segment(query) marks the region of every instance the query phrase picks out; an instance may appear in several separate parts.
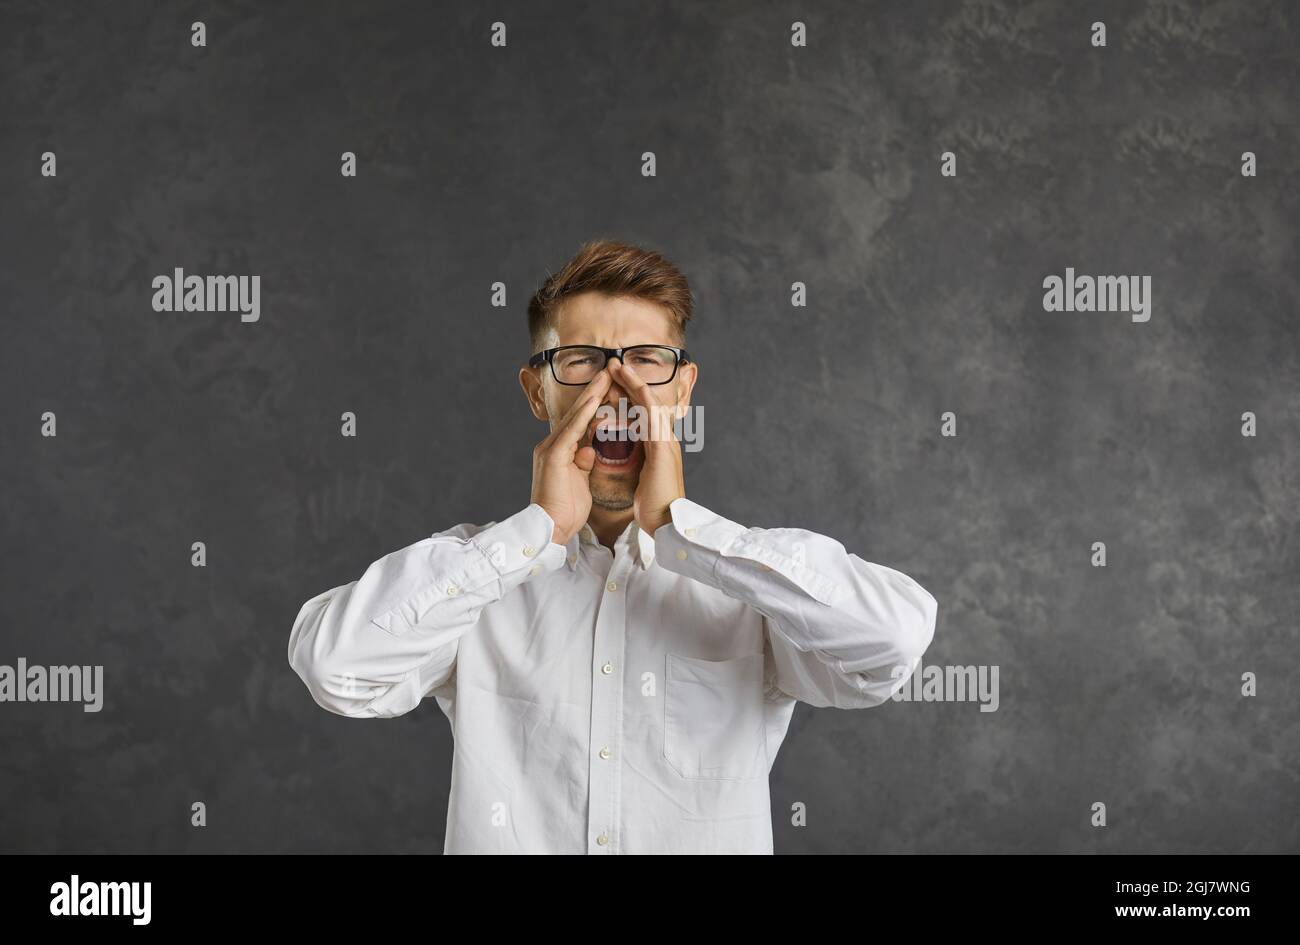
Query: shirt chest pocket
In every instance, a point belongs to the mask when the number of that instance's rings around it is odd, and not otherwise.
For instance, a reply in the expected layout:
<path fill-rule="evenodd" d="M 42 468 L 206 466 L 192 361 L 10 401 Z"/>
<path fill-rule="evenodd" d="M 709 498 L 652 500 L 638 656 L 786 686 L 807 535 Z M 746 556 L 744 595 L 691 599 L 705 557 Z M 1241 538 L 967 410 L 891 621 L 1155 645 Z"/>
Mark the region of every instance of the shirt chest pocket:
<path fill-rule="evenodd" d="M 679 655 L 667 652 L 664 694 L 664 758 L 682 778 L 701 780 L 743 780 L 767 775 L 767 763 L 762 692 L 763 653 L 752 653 L 732 660 L 712 661 Z"/>

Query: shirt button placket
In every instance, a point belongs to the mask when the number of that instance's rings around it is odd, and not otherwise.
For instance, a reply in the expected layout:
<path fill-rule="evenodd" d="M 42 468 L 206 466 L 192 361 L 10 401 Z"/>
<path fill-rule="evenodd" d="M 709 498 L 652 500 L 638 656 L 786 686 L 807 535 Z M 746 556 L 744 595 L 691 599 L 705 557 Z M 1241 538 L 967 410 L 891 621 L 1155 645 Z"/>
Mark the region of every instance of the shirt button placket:
<path fill-rule="evenodd" d="M 632 561 L 628 548 L 620 548 L 606 578 L 597 614 L 592 656 L 591 725 L 590 731 L 588 853 L 617 853 L 621 839 L 618 834 L 620 811 L 623 675 L 614 669 L 623 665 L 625 649 L 627 579 Z"/>

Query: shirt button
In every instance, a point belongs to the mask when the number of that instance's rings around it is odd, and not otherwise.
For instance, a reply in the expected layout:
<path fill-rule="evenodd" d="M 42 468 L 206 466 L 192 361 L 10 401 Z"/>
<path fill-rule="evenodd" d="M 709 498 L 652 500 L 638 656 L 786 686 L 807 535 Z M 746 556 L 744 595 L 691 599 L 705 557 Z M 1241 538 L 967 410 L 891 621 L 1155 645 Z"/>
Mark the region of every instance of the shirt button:
<path fill-rule="evenodd" d="M 684 533 L 686 537 L 690 537 L 692 538 L 696 536 L 697 532 L 696 528 L 692 527 L 686 528 Z"/>
<path fill-rule="evenodd" d="M 601 846 L 605 846 L 608 842 L 606 834 L 602 833 L 596 837 L 596 843 Z"/>
<path fill-rule="evenodd" d="M 531 546 L 525 546 L 522 550 L 523 556 L 531 558 L 536 554 L 536 549 Z"/>
<path fill-rule="evenodd" d="M 679 549 L 676 554 L 676 557 L 680 560 L 686 560 L 688 556 L 687 551 L 683 549 Z"/>
<path fill-rule="evenodd" d="M 606 675 L 610 675 L 613 671 L 613 667 L 611 663 L 607 662 L 601 667 L 601 672 Z"/>
<path fill-rule="evenodd" d="M 616 582 L 610 581 L 607 585 L 607 591 L 613 592 L 617 590 L 618 586 Z"/>
<path fill-rule="evenodd" d="M 611 753 L 608 747 L 604 747 L 600 750 L 599 755 L 602 759 L 606 760 L 610 759 Z"/>
<path fill-rule="evenodd" d="M 459 592 L 459 588 L 454 585 L 450 585 L 446 590 L 447 596 L 456 596 Z"/>
<path fill-rule="evenodd" d="M 536 566 L 530 567 L 529 575 L 537 575 L 540 571 L 540 566 Z"/>

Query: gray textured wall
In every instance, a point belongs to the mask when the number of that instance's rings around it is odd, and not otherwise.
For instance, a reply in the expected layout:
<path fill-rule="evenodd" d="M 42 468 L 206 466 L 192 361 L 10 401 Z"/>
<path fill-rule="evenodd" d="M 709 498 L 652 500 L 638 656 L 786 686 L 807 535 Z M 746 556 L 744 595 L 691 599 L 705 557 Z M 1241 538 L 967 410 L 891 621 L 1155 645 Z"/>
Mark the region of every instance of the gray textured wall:
<path fill-rule="evenodd" d="M 0 9 L 0 295 L 4 309 L 0 409 L 0 662 L 104 664 L 107 696 L 99 715 L 68 705 L 0 704 L 0 849 L 11 851 L 441 851 L 452 743 L 436 703 L 393 721 L 342 720 L 315 706 L 285 660 L 291 621 L 306 598 L 358 577 L 371 560 L 457 522 L 498 520 L 528 503 L 530 446 L 543 435 L 517 388 L 528 294 L 585 239 L 610 235 L 663 250 L 694 282 L 706 448 L 687 457 L 687 493 L 739 522 L 809 527 L 916 578 L 941 602 L 929 663 L 999 665 L 1001 705 L 892 703 L 858 713 L 799 707 L 771 778 L 777 851 L 1300 851 L 1300 785 L 1297 266 L 1297 9 L 1289 3 L 896 3 L 277 4 L 5 3 Z M 152 311 L 150 280 L 174 269 L 262 276 L 262 317 Z M 1043 312 L 1041 280 L 1070 266 L 1084 273 L 1151 275 L 1153 316 Z M 508 48 L 487 45 L 493 19 L 508 22 Z M 338 436 L 343 410 L 359 414 L 359 438 Z M 807 22 L 809 47 L 790 47 L 791 21 Z M 941 151 L 958 153 L 958 177 L 939 176 Z M 1108 23 L 1108 48 L 1090 46 L 1091 21 Z M 790 307 L 792 281 L 808 283 L 809 307 Z M 359 176 L 339 176 L 342 151 L 358 153 Z M 489 306 L 495 280 L 509 285 L 509 308 Z M 188 825 L 193 801 L 207 803 L 209 827 Z M 190 46 L 192 20 L 207 22 L 208 47 Z M 808 827 L 788 825 L 792 802 L 808 804 Z M 657 152 L 658 177 L 639 176 L 644 150 Z M 194 540 L 208 543 L 208 567 L 190 567 Z M 1089 826 L 1093 802 L 1107 803 L 1109 827 Z M 1108 567 L 1090 566 L 1091 542 L 1107 543 Z M 1244 150 L 1258 153 L 1258 177 L 1239 174 Z M 1259 436 L 1240 436 L 1242 412 L 1258 414 Z M 946 410 L 958 413 L 958 437 L 938 435 Z M 39 436 L 45 410 L 58 414 L 58 437 Z M 39 176 L 45 150 L 57 153 L 58 177 Z M 1260 675 L 1257 698 L 1239 694 L 1246 671 Z"/>

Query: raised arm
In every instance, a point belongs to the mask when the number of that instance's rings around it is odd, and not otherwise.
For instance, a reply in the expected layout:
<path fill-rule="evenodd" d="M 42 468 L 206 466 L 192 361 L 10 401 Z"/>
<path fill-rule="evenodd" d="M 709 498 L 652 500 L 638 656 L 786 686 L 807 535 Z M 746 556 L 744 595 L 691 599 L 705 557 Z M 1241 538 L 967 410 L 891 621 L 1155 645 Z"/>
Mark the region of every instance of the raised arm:
<path fill-rule="evenodd" d="M 597 408 L 611 378 L 602 370 L 533 452 L 532 498 L 529 506 L 504 521 L 486 526 L 460 525 L 390 554 L 371 564 L 359 579 L 315 596 L 301 607 L 289 639 L 288 659 L 319 705 L 337 714 L 357 718 L 392 717 L 411 711 L 429 693 L 445 683 L 454 671 L 459 639 L 474 626 L 482 610 L 528 578 L 563 566 L 567 541 L 586 521 L 592 501 L 587 481 L 596 455 L 588 444 L 595 424 Z"/>
<path fill-rule="evenodd" d="M 668 569 L 706 583 L 762 612 L 772 654 L 774 686 L 801 701 L 820 707 L 863 708 L 882 704 L 905 683 L 933 638 L 937 611 L 936 599 L 906 574 L 847 553 L 840 541 L 800 528 L 747 528 L 683 497 L 670 505 L 671 523 L 655 530 L 656 562 Z"/>
<path fill-rule="evenodd" d="M 565 548 L 552 542 L 554 523 L 542 507 L 534 503 L 509 518 L 486 526 L 460 525 L 389 554 L 372 563 L 357 580 L 322 593 L 303 604 L 295 620 L 288 646 L 288 659 L 319 705 L 336 714 L 358 718 L 391 717 L 406 713 L 450 677 L 454 669 L 459 638 L 472 628 L 482 610 L 525 580 L 564 564 Z"/>

